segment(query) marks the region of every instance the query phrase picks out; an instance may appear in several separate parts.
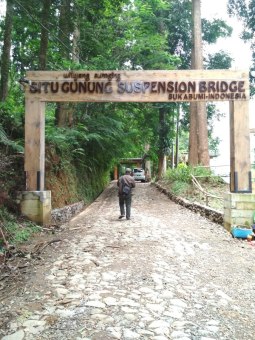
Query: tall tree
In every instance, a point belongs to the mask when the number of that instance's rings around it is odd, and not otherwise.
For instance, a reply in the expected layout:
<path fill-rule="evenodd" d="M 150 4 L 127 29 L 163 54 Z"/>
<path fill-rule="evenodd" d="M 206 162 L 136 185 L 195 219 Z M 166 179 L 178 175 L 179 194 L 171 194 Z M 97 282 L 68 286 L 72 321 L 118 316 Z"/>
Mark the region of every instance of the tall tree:
<path fill-rule="evenodd" d="M 13 17 L 13 1 L 11 0 L 7 0 L 6 7 L 6 12 L 4 30 L 4 41 L 1 59 L 1 71 L 0 92 L 0 101 L 4 102 L 8 94 L 8 81 L 9 77 L 10 59 L 11 44 L 12 40 L 11 35 L 12 37 Z"/>
<path fill-rule="evenodd" d="M 192 52 L 192 30 L 193 25 L 192 18 L 192 1 L 182 0 L 173 0 L 171 3 L 171 11 L 169 12 L 169 16 L 165 22 L 168 29 L 168 41 L 169 51 L 173 54 L 179 56 L 181 61 L 179 68 L 184 69 L 195 68 L 191 66 L 192 60 L 191 56 Z M 216 42 L 219 37 L 226 37 L 231 36 L 232 28 L 223 21 L 216 18 L 214 18 L 210 21 L 202 18 L 202 34 L 203 44 L 211 44 Z M 199 160 L 198 158 L 197 133 L 197 126 L 196 122 L 192 117 L 190 120 L 190 115 L 187 104 L 181 104 L 184 116 L 181 119 L 180 131 L 189 131 L 191 136 L 194 136 L 190 150 L 194 154 L 189 157 L 194 160 L 194 164 L 198 164 Z M 213 66 L 217 66 L 217 68 L 229 68 L 231 64 L 228 56 L 223 51 L 219 51 L 216 56 L 212 55 L 206 57 L 205 64 L 205 68 L 213 68 Z M 208 113 L 209 120 L 213 117 Z M 195 119 L 196 117 L 196 107 L 194 111 Z M 212 110 L 209 112 L 213 112 L 216 110 Z M 194 114 L 191 111 L 191 116 Z M 191 106 L 193 110 L 193 105 L 191 105 Z"/>
<path fill-rule="evenodd" d="M 48 27 L 49 27 L 50 12 L 50 8 L 52 0 L 43 0 L 43 7 L 41 17 L 41 35 L 39 53 L 39 69 L 41 70 L 45 70 L 46 68 L 46 60 L 48 47 L 49 33 Z"/>
<path fill-rule="evenodd" d="M 190 104 L 190 131 L 189 158 L 189 163 L 192 165 L 196 165 L 200 164 L 205 166 L 209 166 L 210 160 L 209 156 L 208 137 L 207 121 L 206 102 L 195 102 Z M 191 65 L 193 69 L 203 69 L 202 27 L 201 24 L 201 5 L 200 0 L 192 0 L 193 35 L 192 58 L 192 65 Z"/>
<path fill-rule="evenodd" d="M 74 63 L 79 64 L 80 62 L 80 49 L 79 45 L 80 41 L 80 23 L 79 12 L 77 6 L 75 6 L 74 11 L 75 15 L 74 16 L 74 25 L 73 38 L 72 55 L 72 59 Z"/>
<path fill-rule="evenodd" d="M 71 28 L 70 22 L 71 22 L 71 0 L 60 0 L 59 17 L 59 30 L 58 34 L 59 48 L 59 52 L 63 59 L 63 61 L 69 61 L 71 58 L 71 44 L 70 40 Z M 73 120 L 73 105 L 66 103 L 58 103 L 56 110 L 56 122 L 59 127 L 72 126 Z"/>

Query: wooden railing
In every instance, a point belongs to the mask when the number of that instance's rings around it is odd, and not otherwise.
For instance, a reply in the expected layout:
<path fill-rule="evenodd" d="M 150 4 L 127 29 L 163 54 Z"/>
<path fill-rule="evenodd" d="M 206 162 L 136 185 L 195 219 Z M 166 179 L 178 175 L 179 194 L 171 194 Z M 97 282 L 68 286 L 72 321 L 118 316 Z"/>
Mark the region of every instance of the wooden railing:
<path fill-rule="evenodd" d="M 204 190 L 198 181 L 195 177 L 196 176 L 191 175 L 192 179 L 192 182 L 194 185 L 205 197 L 206 206 L 208 206 L 209 202 L 209 198 L 213 198 L 221 200 L 223 200 L 223 197 L 217 196 L 207 192 L 208 191 Z"/>

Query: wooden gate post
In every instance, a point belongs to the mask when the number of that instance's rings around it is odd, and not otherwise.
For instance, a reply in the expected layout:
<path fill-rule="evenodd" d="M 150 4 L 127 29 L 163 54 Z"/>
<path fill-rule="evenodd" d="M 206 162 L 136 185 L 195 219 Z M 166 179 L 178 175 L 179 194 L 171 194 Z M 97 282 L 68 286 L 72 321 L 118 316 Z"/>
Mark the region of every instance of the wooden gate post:
<path fill-rule="evenodd" d="M 45 102 L 40 102 L 39 100 L 28 98 L 30 99 L 26 99 L 25 127 L 25 161 L 26 183 L 26 191 L 39 191 L 44 190 L 45 174 L 45 111 Z"/>
<path fill-rule="evenodd" d="M 45 191 L 45 114 L 45 102 L 42 102 L 36 98 L 26 97 L 25 108 L 25 162 L 24 167 L 26 174 L 26 191 L 22 192 L 19 197 L 20 203 L 20 207 L 22 214 L 26 216 L 33 221 L 40 224 L 49 224 L 51 220 L 51 191 Z"/>
<path fill-rule="evenodd" d="M 230 232 L 233 225 L 242 225 L 246 224 L 251 225 L 253 222 L 252 218 L 255 208 L 255 196 L 252 192 L 250 155 L 250 142 L 249 119 L 249 101 L 237 101 L 233 102 L 230 102 L 230 192 L 224 194 L 224 227 Z"/>
<path fill-rule="evenodd" d="M 249 118 L 249 101 L 231 101 L 230 104 L 230 191 L 234 193 L 251 193 L 252 191 L 251 175 L 250 152 L 250 141 Z"/>

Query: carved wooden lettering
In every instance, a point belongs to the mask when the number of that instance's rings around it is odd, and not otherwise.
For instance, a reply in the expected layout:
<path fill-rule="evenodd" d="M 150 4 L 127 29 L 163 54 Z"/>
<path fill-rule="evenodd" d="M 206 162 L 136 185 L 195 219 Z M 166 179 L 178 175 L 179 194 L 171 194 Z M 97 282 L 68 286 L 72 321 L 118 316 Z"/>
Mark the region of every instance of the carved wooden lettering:
<path fill-rule="evenodd" d="M 215 101 L 238 100 L 247 100 L 249 97 L 249 90 L 248 73 L 240 71 L 220 70 L 207 70 L 202 72 L 201 70 L 180 71 L 90 71 L 46 72 L 34 71 L 27 72 L 27 77 L 29 81 L 30 85 L 27 90 L 28 95 L 34 95 L 46 101 L 99 101 L 153 102 L 176 101 Z"/>

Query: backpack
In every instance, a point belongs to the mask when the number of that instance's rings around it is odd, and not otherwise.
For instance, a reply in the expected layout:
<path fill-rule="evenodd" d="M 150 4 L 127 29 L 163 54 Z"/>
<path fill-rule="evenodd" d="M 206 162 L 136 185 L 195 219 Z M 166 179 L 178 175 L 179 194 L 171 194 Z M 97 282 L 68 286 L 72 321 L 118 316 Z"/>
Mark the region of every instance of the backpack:
<path fill-rule="evenodd" d="M 129 195 L 131 192 L 131 188 L 127 185 L 125 183 L 123 179 L 121 180 L 122 186 L 122 193 L 125 195 Z"/>
<path fill-rule="evenodd" d="M 126 195 L 130 194 L 131 190 L 131 188 L 129 186 L 125 185 L 124 186 L 122 190 L 125 195 Z"/>

